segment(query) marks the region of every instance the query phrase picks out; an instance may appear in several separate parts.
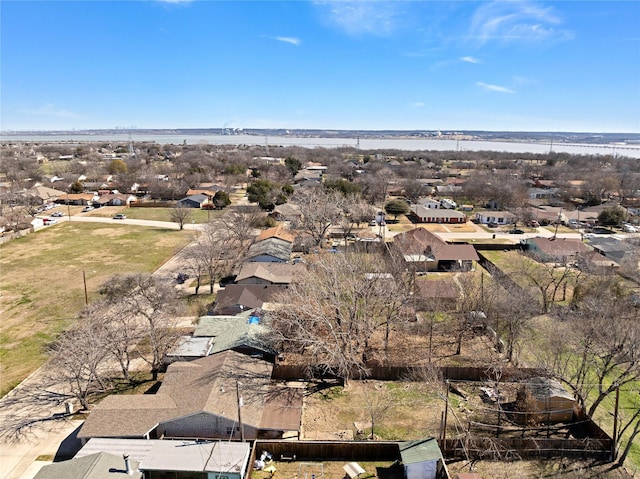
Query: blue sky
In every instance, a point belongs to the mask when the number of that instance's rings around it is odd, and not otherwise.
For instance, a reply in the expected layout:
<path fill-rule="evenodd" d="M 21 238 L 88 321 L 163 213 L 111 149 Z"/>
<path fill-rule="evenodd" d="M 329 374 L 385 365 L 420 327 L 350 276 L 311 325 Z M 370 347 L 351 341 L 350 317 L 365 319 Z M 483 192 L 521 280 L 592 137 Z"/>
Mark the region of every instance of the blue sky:
<path fill-rule="evenodd" d="M 365 129 L 640 132 L 640 1 L 515 1 L 505 2 L 479 1 L 280 1 L 53 1 L 3 0 L 0 4 L 1 25 L 0 128 L 4 130 L 79 129 L 127 127 L 150 128 L 288 128 Z"/>

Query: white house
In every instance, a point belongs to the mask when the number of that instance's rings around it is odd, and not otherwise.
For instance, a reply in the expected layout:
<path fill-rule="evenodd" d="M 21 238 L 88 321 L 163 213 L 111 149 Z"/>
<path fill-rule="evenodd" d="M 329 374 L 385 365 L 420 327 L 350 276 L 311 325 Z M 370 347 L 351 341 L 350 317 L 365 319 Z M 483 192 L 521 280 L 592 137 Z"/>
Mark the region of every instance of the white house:
<path fill-rule="evenodd" d="M 477 212 L 475 216 L 478 223 L 485 224 L 491 224 L 504 225 L 513 224 L 517 220 L 517 216 L 507 211 L 484 211 L 482 212 Z"/>

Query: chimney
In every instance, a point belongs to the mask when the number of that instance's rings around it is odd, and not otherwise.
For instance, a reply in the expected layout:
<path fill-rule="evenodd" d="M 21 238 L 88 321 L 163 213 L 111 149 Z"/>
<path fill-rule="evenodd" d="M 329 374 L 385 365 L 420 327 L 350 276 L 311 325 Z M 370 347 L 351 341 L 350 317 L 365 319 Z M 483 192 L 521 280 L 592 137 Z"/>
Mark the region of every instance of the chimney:
<path fill-rule="evenodd" d="M 134 472 L 129 459 L 129 455 L 125 454 L 123 454 L 123 458 L 125 463 L 125 470 L 128 475 L 133 475 L 133 471 Z"/>

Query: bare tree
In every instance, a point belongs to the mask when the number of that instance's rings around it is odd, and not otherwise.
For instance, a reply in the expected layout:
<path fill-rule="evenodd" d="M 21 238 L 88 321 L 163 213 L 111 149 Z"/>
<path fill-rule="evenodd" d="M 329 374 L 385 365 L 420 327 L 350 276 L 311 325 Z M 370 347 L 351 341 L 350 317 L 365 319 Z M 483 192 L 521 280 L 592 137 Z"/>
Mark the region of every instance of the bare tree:
<path fill-rule="evenodd" d="M 352 377 L 366 377 L 368 360 L 377 354 L 383 360 L 384 350 L 374 348 L 374 343 L 394 321 L 403 320 L 401 302 L 396 292 L 396 302 L 390 305 L 389 300 L 393 290 L 393 281 L 379 271 L 380 259 L 355 255 L 321 254 L 310 260 L 306 271 L 280 295 L 275 300 L 280 306 L 270 313 L 270 322 L 276 339 L 286 351 L 308 355 L 307 361 L 327 372 L 333 372 L 347 381 Z"/>
<path fill-rule="evenodd" d="M 333 191 L 326 191 L 320 186 L 297 190 L 290 201 L 300 206 L 302 215 L 299 219 L 292 223 L 292 228 L 300 231 L 311 239 L 316 246 L 321 245 L 329 228 L 338 222 L 342 214 L 342 205 L 344 202 L 344 197 L 341 193 Z"/>
<path fill-rule="evenodd" d="M 239 206 L 231 209 L 225 214 L 217 224 L 219 229 L 227 229 L 239 244 L 243 248 L 247 247 L 257 233 L 256 229 L 258 228 L 261 222 L 265 217 L 265 213 L 253 206 Z"/>
<path fill-rule="evenodd" d="M 375 440 L 375 426 L 379 421 L 383 420 L 386 416 L 393 408 L 395 404 L 394 399 L 383 384 L 380 389 L 376 388 L 373 391 L 365 387 L 362 391 L 366 412 L 369 418 L 371 427 L 370 439 Z"/>
<path fill-rule="evenodd" d="M 117 306 L 121 315 L 126 315 L 139 321 L 141 325 L 141 332 L 140 341 L 137 346 L 141 357 L 150 365 L 153 379 L 156 380 L 166 354 L 173 345 L 178 337 L 178 333 L 176 329 L 177 318 L 182 312 L 182 306 L 176 291 L 172 286 L 158 282 L 152 276 L 143 274 L 135 274 L 124 276 L 114 276 L 100 288 L 100 292 L 108 303 Z"/>
<path fill-rule="evenodd" d="M 541 313 L 545 314 L 549 312 L 552 304 L 559 300 L 566 299 L 565 292 L 569 284 L 577 285 L 580 281 L 581 271 L 572 267 L 568 257 L 544 258 L 539 255 L 529 253 L 521 255 L 514 265 L 516 275 L 520 277 L 525 282 L 530 284 L 539 293 L 538 296 L 541 302 Z M 560 298 L 557 297 L 561 293 Z M 556 260 L 552 262 L 548 261 Z"/>
<path fill-rule="evenodd" d="M 210 294 L 213 294 L 216 279 L 230 274 L 241 259 L 246 247 L 249 235 L 245 236 L 244 230 L 240 231 L 243 227 L 238 224 L 238 229 L 228 228 L 229 223 L 223 218 L 219 218 L 205 225 L 198 238 L 196 247 L 192 250 L 191 261 L 193 268 L 202 268 L 208 275 Z"/>
<path fill-rule="evenodd" d="M 74 326 L 62 334 L 52 345 L 50 350 L 52 365 L 55 366 L 56 374 L 67 383 L 74 398 L 78 400 L 83 409 L 88 409 L 90 396 L 107 388 L 106 380 L 102 376 L 103 372 L 102 368 L 105 364 L 108 357 L 106 330 L 101 323 L 101 318 L 90 311 L 85 311 L 85 313 Z"/>
<path fill-rule="evenodd" d="M 101 299 L 90 304 L 87 308 L 91 315 L 99 320 L 104 328 L 106 336 L 105 347 L 111 358 L 115 360 L 118 364 L 122 373 L 122 376 L 125 381 L 131 381 L 130 368 L 132 360 L 136 353 L 137 346 L 144 334 L 143 327 L 138 318 L 128 313 L 126 307 L 119 303 L 114 303 Z"/>
<path fill-rule="evenodd" d="M 172 221 L 178 223 L 180 231 L 182 230 L 185 224 L 192 215 L 192 209 L 186 206 L 181 203 L 177 203 L 170 211 L 170 217 Z"/>
<path fill-rule="evenodd" d="M 578 303 L 564 312 L 561 322 L 554 323 L 552 331 L 547 331 L 546 347 L 540 349 L 538 353 L 539 364 L 564 383 L 571 387 L 582 409 L 592 417 L 607 397 L 614 393 L 617 387 L 623 387 L 640 379 L 640 325 L 637 320 L 637 311 L 630 294 L 622 289 L 619 280 L 613 276 L 605 276 L 600 278 L 592 284 L 589 290 Z"/>

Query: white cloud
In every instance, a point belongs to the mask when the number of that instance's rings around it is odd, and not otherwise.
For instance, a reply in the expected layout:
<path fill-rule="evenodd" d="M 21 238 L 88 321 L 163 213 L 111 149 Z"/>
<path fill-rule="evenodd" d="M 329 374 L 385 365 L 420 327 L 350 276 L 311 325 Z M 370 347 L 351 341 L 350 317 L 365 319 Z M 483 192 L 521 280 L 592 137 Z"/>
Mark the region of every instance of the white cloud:
<path fill-rule="evenodd" d="M 423 108 L 425 105 L 425 103 L 421 102 L 413 102 L 411 103 L 410 104 L 411 108 Z"/>
<path fill-rule="evenodd" d="M 34 109 L 24 109 L 23 112 L 28 115 L 39 116 L 45 116 L 61 118 L 82 118 L 82 115 L 77 114 L 68 110 L 57 108 L 53 103 L 48 103 Z"/>
<path fill-rule="evenodd" d="M 512 94 L 516 93 L 515 91 L 509 88 L 503 86 L 491 84 L 489 84 L 482 82 L 479 81 L 475 84 L 487 90 L 499 92 L 504 93 L 508 93 Z"/>
<path fill-rule="evenodd" d="M 317 1 L 313 4 L 321 10 L 326 21 L 351 35 L 370 34 L 383 36 L 393 33 L 398 27 L 401 2 L 374 1 L 341 1 L 329 0 L 327 1 Z"/>
<path fill-rule="evenodd" d="M 292 44 L 298 46 L 301 44 L 301 40 L 297 38 L 293 37 L 288 37 L 278 36 L 274 39 L 283 42 Z"/>
<path fill-rule="evenodd" d="M 480 7 L 476 10 L 472 18 L 469 34 L 469 38 L 475 42 L 485 43 L 491 41 L 511 42 L 516 41 L 530 43 L 550 42 L 568 40 L 573 38 L 573 34 L 568 30 L 562 27 L 562 20 L 551 7 L 542 7 L 536 2 L 526 1 L 498 1 L 482 3 Z"/>
<path fill-rule="evenodd" d="M 475 64 L 478 64 L 483 63 L 480 60 L 474 57 L 469 56 L 465 56 L 460 58 L 460 60 L 463 62 Z"/>

